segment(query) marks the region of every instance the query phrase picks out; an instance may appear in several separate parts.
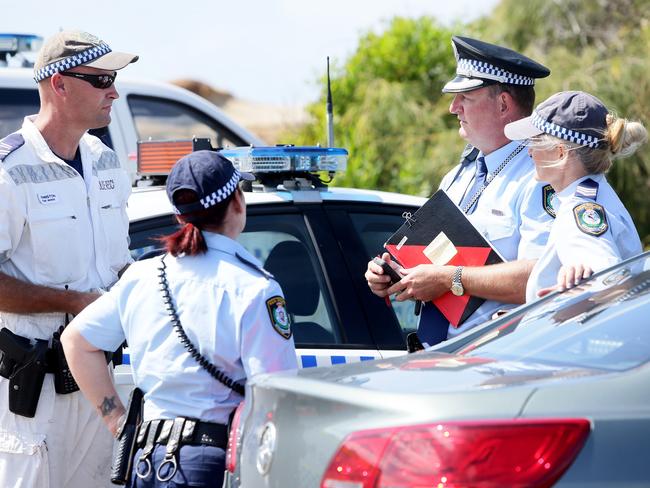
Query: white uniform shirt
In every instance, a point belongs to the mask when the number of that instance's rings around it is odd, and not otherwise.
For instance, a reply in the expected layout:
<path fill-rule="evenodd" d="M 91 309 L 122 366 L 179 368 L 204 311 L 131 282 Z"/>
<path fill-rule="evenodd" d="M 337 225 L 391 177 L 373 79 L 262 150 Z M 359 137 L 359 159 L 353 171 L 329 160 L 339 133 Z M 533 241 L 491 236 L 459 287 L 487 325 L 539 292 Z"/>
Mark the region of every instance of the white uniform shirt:
<path fill-rule="evenodd" d="M 534 163 L 524 148 L 496 176 L 486 187 L 474 207 L 474 211 L 467 215 L 468 219 L 492 245 L 505 261 L 520 259 L 536 259 L 540 256 L 548 237 L 553 218 L 544 208 L 544 194 L 543 189 L 546 184 L 535 180 Z M 440 186 L 458 206 L 474 182 L 475 164 L 464 165 L 458 165 L 443 178 Z M 494 301 L 487 300 L 458 328 L 449 326 L 448 336 L 452 337 L 490 319 L 495 310 L 509 307 L 509 305 Z M 497 168 L 518 146 L 520 142 L 514 141 L 484 156 L 489 175 L 493 173 Z"/>
<path fill-rule="evenodd" d="M 527 302 L 537 298 L 537 290 L 557 284 L 558 273 L 562 265 L 586 264 L 596 272 L 606 268 L 624 259 L 634 256 L 642 251 L 641 242 L 631 217 L 603 174 L 586 176 L 574 182 L 554 196 L 553 205 L 557 213 L 547 244 L 542 255 L 534 267 L 528 280 L 526 294 Z M 599 213 L 595 214 L 593 220 L 596 225 L 592 234 L 580 218 L 580 209 L 595 203 L 603 208 L 608 228 L 598 236 L 593 233 L 603 229 Z M 586 187 L 588 192 L 593 198 L 584 196 Z"/>
<path fill-rule="evenodd" d="M 126 207 L 131 188 L 129 177 L 122 168 L 116 155 L 97 138 L 87 134 L 82 137 L 79 146 L 85 178 L 80 177 L 79 173 L 52 152 L 33 122 L 34 116 L 26 117 L 19 133 L 24 139 L 24 144 L 11 152 L 0 165 L 0 272 L 27 282 L 61 289 L 65 287 L 80 291 L 110 287 L 117 279 L 117 273 L 131 260 L 128 247 L 128 219 Z M 63 314 L 20 314 L 0 313 L 0 322 L 18 334 L 29 337 L 49 338 L 54 330 L 63 324 Z"/>
<path fill-rule="evenodd" d="M 222 235 L 203 232 L 209 250 L 203 255 L 175 258 L 170 255 L 165 257 L 169 287 L 183 328 L 197 349 L 231 379 L 239 381 L 259 373 L 298 368 L 293 337 L 285 338 L 273 324 L 273 298 L 282 297 L 281 288 L 275 280 L 258 268 L 261 264 L 240 244 Z M 158 274 L 161 259 L 157 257 L 133 264 L 113 288 L 81 313 L 71 324 L 93 345 L 102 349 L 113 350 L 126 339 L 128 341 L 135 384 L 145 391 L 145 420 L 185 416 L 225 424 L 230 413 L 241 400 L 240 396 L 208 374 L 186 350 L 173 328 L 161 295 Z"/>
<path fill-rule="evenodd" d="M 27 117 L 20 131 L 0 143 L 0 154 L 5 157 L 0 163 L 0 272 L 27 282 L 61 289 L 65 287 L 81 291 L 112 285 L 117 279 L 117 272 L 131 261 L 128 246 L 128 221 L 126 205 L 131 189 L 130 179 L 122 169 L 116 155 L 96 137 L 84 135 L 79 144 L 84 176 L 53 154 L 33 122 L 33 117 Z M 8 380 L 0 377 L 0 465 L 8 468 L 0 471 L 0 485 L 38 487 L 89 486 L 100 487 L 108 483 L 112 437 L 81 392 L 62 395 L 54 393 L 53 375 L 46 374 L 34 418 L 12 414 L 8 408 Z M 49 339 L 57 328 L 64 324 L 64 313 L 16 314 L 0 312 L 0 324 L 23 337 Z"/>

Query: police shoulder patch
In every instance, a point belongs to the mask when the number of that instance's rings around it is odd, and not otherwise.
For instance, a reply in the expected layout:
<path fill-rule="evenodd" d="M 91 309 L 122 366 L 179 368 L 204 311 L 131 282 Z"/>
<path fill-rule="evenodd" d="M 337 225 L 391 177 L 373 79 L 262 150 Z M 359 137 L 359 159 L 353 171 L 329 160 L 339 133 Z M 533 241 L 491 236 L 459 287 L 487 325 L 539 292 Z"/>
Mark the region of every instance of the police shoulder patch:
<path fill-rule="evenodd" d="M 292 336 L 291 325 L 291 320 L 286 308 L 286 304 L 285 299 L 281 296 L 275 296 L 266 300 L 266 304 L 272 326 L 276 332 L 277 332 L 283 337 L 288 340 Z"/>
<path fill-rule="evenodd" d="M 554 218 L 556 217 L 556 212 L 552 205 L 552 198 L 555 193 L 555 191 L 549 183 L 542 188 L 542 203 L 543 207 L 547 214 Z"/>
<path fill-rule="evenodd" d="M 608 225 L 605 210 L 602 206 L 596 203 L 589 202 L 585 202 L 574 207 L 573 211 L 577 226 L 583 232 L 589 235 L 599 236 L 605 233 L 608 229 Z"/>
<path fill-rule="evenodd" d="M 16 132 L 11 134 L 4 138 L 0 140 L 0 162 L 4 161 L 5 158 L 14 151 L 23 145 L 25 141 L 22 135 Z"/>

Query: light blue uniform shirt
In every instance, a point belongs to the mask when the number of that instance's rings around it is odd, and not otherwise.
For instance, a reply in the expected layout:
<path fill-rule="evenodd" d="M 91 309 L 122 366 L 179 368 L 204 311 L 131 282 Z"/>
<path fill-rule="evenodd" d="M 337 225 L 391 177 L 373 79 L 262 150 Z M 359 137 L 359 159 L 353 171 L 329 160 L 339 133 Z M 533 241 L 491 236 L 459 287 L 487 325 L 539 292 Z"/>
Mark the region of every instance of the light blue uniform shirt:
<path fill-rule="evenodd" d="M 297 368 L 293 337 L 286 339 L 274 326 L 273 312 L 277 310 L 277 297 L 283 297 L 279 283 L 256 267 L 262 264 L 237 242 L 219 234 L 203 232 L 208 248 L 206 254 L 175 258 L 170 255 L 165 257 L 169 287 L 183 328 L 197 349 L 231 379 L 239 381 L 259 373 Z M 208 374 L 181 344 L 164 305 L 158 278 L 160 257 L 134 263 L 113 288 L 84 310 L 71 324 L 94 346 L 104 350 L 115 350 L 124 340 L 128 341 L 135 384 L 145 392 L 144 420 L 182 416 L 226 424 L 229 414 L 243 398 Z"/>
<path fill-rule="evenodd" d="M 541 254 L 547 241 L 553 218 L 544 208 L 544 196 L 543 187 L 548 184 L 535 180 L 534 164 L 526 149 L 522 149 L 496 176 L 486 187 L 474 207 L 474 211 L 466 216 L 484 237 L 488 240 L 505 261 L 521 259 L 537 259 Z M 458 206 L 472 186 L 475 173 L 475 164 L 458 165 L 443 178 L 440 187 Z M 489 319 L 496 310 L 514 306 L 487 300 L 458 328 L 449 325 L 448 337 L 452 337 Z M 493 173 L 510 154 L 519 146 L 519 142 L 514 141 L 484 156 L 489 175 Z"/>
<path fill-rule="evenodd" d="M 558 213 L 547 244 L 542 255 L 534 267 L 528 280 L 526 296 L 528 302 L 537 298 L 537 290 L 557 284 L 558 273 L 562 265 L 586 264 L 596 272 L 606 268 L 624 259 L 634 256 L 642 251 L 641 242 L 631 217 L 603 174 L 586 176 L 574 182 L 553 197 L 553 206 Z M 598 236 L 581 230 L 579 223 L 581 204 L 598 203 L 604 210 L 608 229 Z M 585 181 L 589 183 L 590 194 L 594 194 L 594 184 L 588 181 L 595 182 L 595 194 L 593 198 L 587 197 L 581 189 Z M 595 223 L 598 223 L 599 215 L 594 214 Z M 582 227 L 587 227 L 583 222 Z"/>

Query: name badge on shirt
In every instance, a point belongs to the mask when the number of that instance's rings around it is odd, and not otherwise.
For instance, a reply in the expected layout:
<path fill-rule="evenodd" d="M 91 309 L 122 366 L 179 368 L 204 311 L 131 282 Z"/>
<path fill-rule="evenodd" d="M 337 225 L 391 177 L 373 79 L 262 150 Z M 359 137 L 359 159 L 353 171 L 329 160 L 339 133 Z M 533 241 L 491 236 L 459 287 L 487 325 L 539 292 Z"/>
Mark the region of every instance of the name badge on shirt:
<path fill-rule="evenodd" d="M 58 202 L 58 198 L 56 194 L 52 193 L 45 193 L 43 194 L 37 194 L 38 201 L 43 205 L 49 205 Z"/>

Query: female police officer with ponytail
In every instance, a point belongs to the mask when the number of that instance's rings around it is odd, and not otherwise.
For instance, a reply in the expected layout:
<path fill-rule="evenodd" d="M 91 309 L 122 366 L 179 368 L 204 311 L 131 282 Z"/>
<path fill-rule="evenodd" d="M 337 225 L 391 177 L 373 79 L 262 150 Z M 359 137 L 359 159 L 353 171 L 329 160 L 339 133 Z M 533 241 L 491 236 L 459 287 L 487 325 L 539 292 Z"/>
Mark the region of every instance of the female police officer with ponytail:
<path fill-rule="evenodd" d="M 114 350 L 126 339 L 129 345 L 135 385 L 144 391 L 144 414 L 129 487 L 180 486 L 221 486 L 225 465 L 226 427 L 230 414 L 242 399 L 241 384 L 253 374 L 297 368 L 294 344 L 280 286 L 236 240 L 245 227 L 246 205 L 238 181 L 254 179 L 252 175 L 240 172 L 226 159 L 213 151 L 197 151 L 179 160 L 168 177 L 167 192 L 183 228 L 163 239 L 168 254 L 133 264 L 113 288 L 75 318 L 64 334 L 63 341 L 70 367 L 83 393 L 96 408 L 113 435 L 119 430 L 125 412 L 106 370 L 103 350 Z"/>
<path fill-rule="evenodd" d="M 532 270 L 527 285 L 527 302 L 556 288 L 568 288 L 591 274 L 592 270 L 599 271 L 641 252 L 642 245 L 631 217 L 605 176 L 615 159 L 629 156 L 647 140 L 647 132 L 642 124 L 614 116 L 598 98 L 582 91 L 567 91 L 557 93 L 541 103 L 529 117 L 507 124 L 504 130 L 506 136 L 512 140 L 528 139 L 529 152 L 535 164 L 536 179 L 548 182 L 554 191 L 543 195 L 556 215 L 545 249 Z"/>

